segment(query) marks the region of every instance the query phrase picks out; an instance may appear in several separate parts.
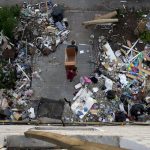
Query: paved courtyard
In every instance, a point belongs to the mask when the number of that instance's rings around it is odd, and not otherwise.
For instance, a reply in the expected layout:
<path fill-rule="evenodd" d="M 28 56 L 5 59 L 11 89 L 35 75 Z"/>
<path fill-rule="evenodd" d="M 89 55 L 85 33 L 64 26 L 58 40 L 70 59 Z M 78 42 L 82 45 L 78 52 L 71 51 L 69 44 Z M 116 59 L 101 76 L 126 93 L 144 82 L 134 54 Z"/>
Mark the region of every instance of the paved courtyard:
<path fill-rule="evenodd" d="M 38 99 L 40 97 L 44 97 L 56 99 L 64 98 L 65 97 L 70 100 L 73 96 L 74 90 L 75 92 L 74 85 L 79 82 L 80 77 L 83 75 L 89 75 L 91 74 L 93 70 L 93 66 L 87 62 L 93 58 L 92 51 L 92 47 L 88 42 L 90 37 L 91 31 L 84 28 L 81 23 L 86 20 L 90 19 L 91 15 L 93 15 L 94 17 L 95 12 L 92 12 L 92 14 L 89 14 L 89 12 L 84 12 L 86 13 L 81 12 L 67 11 L 65 13 L 65 17 L 67 17 L 69 22 L 70 35 L 69 36 L 68 41 L 65 42 L 58 47 L 55 53 L 51 54 L 47 57 L 41 57 L 36 59 L 35 64 L 35 70 L 38 70 L 38 67 L 41 71 L 41 80 L 37 79 L 33 79 L 33 89 L 35 90 L 34 99 Z M 66 80 L 66 76 L 64 64 L 65 54 L 65 49 L 72 39 L 76 40 L 79 50 L 79 52 L 77 58 L 77 65 L 78 71 L 77 75 L 73 81 L 74 82 L 68 82 L 70 81 Z"/>
<path fill-rule="evenodd" d="M 59 46 L 56 52 L 51 55 L 47 57 L 41 57 L 35 60 L 35 71 L 41 70 L 41 80 L 37 79 L 33 79 L 33 88 L 35 92 L 33 99 L 38 99 L 41 97 L 45 97 L 54 99 L 58 99 L 66 97 L 67 99 L 71 100 L 73 96 L 74 89 L 74 85 L 79 82 L 80 76 L 85 75 L 89 75 L 93 71 L 93 67 L 86 61 L 90 61 L 94 55 L 92 55 L 94 50 L 89 44 L 89 36 L 93 33 L 91 29 L 85 29 L 81 22 L 93 19 L 96 13 L 102 13 L 110 11 L 123 6 L 124 5 L 132 7 L 149 7 L 149 0 L 129 0 L 125 3 L 123 3 L 119 0 L 92 0 L 94 1 L 88 0 L 53 0 L 54 4 L 55 3 L 63 4 L 65 8 L 65 17 L 68 18 L 70 34 L 68 40 L 63 44 Z M 79 52 L 77 60 L 78 74 L 73 82 L 67 82 L 64 65 L 64 51 L 67 45 L 72 39 L 76 40 L 79 48 Z M 25 0 L 16 0 L 15 2 L 12 0 L 1 0 L 0 5 L 6 5 L 17 3 L 21 3 Z M 42 1 L 40 0 L 27 0 L 27 2 L 34 3 Z M 85 51 L 81 55 L 80 51 Z"/>

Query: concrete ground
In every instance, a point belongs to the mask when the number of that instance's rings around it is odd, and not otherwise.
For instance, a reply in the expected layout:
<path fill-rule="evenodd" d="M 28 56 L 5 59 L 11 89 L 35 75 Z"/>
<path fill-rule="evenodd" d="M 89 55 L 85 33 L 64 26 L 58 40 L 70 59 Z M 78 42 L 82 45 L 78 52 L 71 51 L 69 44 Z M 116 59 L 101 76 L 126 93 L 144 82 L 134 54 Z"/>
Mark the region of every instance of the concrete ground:
<path fill-rule="evenodd" d="M 70 100 L 73 98 L 73 94 L 75 90 L 74 87 L 75 84 L 79 82 L 79 80 L 80 76 L 84 75 L 88 75 L 92 72 L 92 68 L 90 66 L 87 62 L 90 58 L 90 54 L 91 48 L 89 45 L 79 46 L 79 53 L 77 59 L 78 63 L 77 64 L 78 70 L 78 74 L 73 81 L 73 82 L 68 81 L 66 78 L 66 76 L 64 64 L 64 51 L 66 47 L 66 45 L 64 44 L 60 46 L 59 47 L 55 53 L 47 57 L 40 57 L 36 62 L 36 68 L 41 70 L 40 77 L 41 75 L 41 80 L 37 79 L 33 79 L 32 86 L 35 92 L 34 94 L 34 98 L 32 99 L 39 99 L 40 97 L 44 97 L 52 99 L 59 99 L 66 98 Z M 80 55 L 80 50 L 84 50 L 85 53 L 81 54 Z M 54 56 L 57 59 L 53 60 Z"/>
<path fill-rule="evenodd" d="M 38 140 L 34 139 L 26 138 L 23 136 L 25 131 L 32 130 L 33 130 L 56 133 L 64 135 L 74 136 L 79 138 L 83 140 L 87 140 L 93 142 L 106 144 L 110 145 L 119 146 L 127 149 L 138 150 L 149 150 L 150 148 L 150 133 L 149 126 L 103 126 L 99 127 L 86 126 L 79 127 L 75 126 L 73 127 L 49 126 L 23 126 L 25 125 L 20 126 L 16 125 L 17 126 L 5 125 L 5 126 L 1 126 L 0 135 L 0 148 L 4 147 L 5 144 L 9 144 L 9 146 L 14 147 L 31 147 L 29 146 L 35 147 L 39 146 L 39 147 L 43 146 L 43 148 L 46 147 L 53 146 L 46 142 L 42 142 Z M 5 138 L 7 142 L 3 142 Z"/>

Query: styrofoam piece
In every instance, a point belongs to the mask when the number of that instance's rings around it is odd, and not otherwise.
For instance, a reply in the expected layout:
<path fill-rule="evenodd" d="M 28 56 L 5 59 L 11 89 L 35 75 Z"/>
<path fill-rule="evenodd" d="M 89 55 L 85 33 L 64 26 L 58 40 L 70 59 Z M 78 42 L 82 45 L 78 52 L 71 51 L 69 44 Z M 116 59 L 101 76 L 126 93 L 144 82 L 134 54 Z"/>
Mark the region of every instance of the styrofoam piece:
<path fill-rule="evenodd" d="M 78 89 L 82 87 L 82 85 L 83 84 L 79 83 L 75 85 L 75 89 Z"/>
<path fill-rule="evenodd" d="M 33 119 L 35 118 L 35 114 L 34 109 L 32 106 L 28 111 L 29 113 L 29 117 Z"/>
<path fill-rule="evenodd" d="M 120 78 L 120 82 L 124 85 L 126 86 L 128 83 L 127 79 L 125 74 L 119 74 L 118 77 Z"/>
<path fill-rule="evenodd" d="M 98 93 L 99 88 L 95 87 L 94 86 L 92 90 L 94 90 L 92 91 L 96 93 L 97 91 Z"/>
<path fill-rule="evenodd" d="M 113 51 L 108 42 L 103 46 L 103 48 L 106 52 L 106 54 L 109 58 L 112 63 L 113 60 L 117 61 L 117 59 Z"/>
<path fill-rule="evenodd" d="M 80 50 L 80 54 L 83 54 L 84 52 L 84 50 Z"/>

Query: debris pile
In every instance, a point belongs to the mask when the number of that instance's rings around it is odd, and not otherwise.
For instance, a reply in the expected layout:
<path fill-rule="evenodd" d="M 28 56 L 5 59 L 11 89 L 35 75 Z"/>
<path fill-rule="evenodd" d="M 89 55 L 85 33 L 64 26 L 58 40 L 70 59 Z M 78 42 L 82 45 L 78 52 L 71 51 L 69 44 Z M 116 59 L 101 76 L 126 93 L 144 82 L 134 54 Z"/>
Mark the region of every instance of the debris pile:
<path fill-rule="evenodd" d="M 74 95 L 73 102 L 67 101 L 72 111 L 76 116 L 70 120 L 75 120 L 87 122 L 114 122 L 137 121 L 148 122 L 150 119 L 150 41 L 150 17 L 149 12 L 144 13 L 141 11 L 129 10 L 125 9 L 124 11 L 120 11 L 120 10 L 101 15 L 96 15 L 94 20 L 83 22 L 84 27 L 90 27 L 95 26 L 96 33 L 90 36 L 91 38 L 90 43 L 96 47 L 94 54 L 95 53 L 96 66 L 94 72 L 89 76 L 82 76 L 79 83 L 75 86 L 76 91 Z M 31 99 L 34 93 L 32 86 L 32 78 L 38 78 L 42 80 L 40 76 L 40 71 L 35 70 L 34 61 L 34 57 L 46 56 L 56 51 L 58 45 L 64 42 L 69 34 L 67 18 L 64 18 L 64 11 L 63 6 L 54 4 L 50 1 L 46 2 L 42 2 L 32 5 L 25 2 L 21 10 L 20 21 L 17 27 L 13 31 L 13 38 L 10 39 L 4 35 L 3 31 L 0 32 L 0 120 L 9 120 L 13 121 L 24 120 L 28 121 L 37 117 L 48 117 L 60 119 L 62 118 L 65 102 L 60 102 L 58 103 L 53 101 L 49 102 L 49 99 L 41 99 L 37 114 L 35 109 L 31 104 Z M 65 65 L 73 63 L 74 67 L 76 60 L 76 54 L 66 51 L 65 58 Z M 73 58 L 70 62 L 68 59 L 69 54 Z M 58 113 L 57 109 L 59 105 L 60 109 Z M 50 110 L 56 109 L 50 112 Z"/>
<path fill-rule="evenodd" d="M 86 27 L 92 25 L 96 25 L 95 31 L 94 40 L 92 43 L 96 45 L 95 47 L 99 49 L 95 52 L 97 52 L 95 56 L 96 60 L 96 68 L 94 72 L 91 76 L 86 77 L 81 77 L 80 82 L 74 87 L 77 89 L 77 93 L 73 100 L 74 101 L 71 107 L 73 112 L 74 112 L 80 121 L 91 122 L 113 122 L 138 121 L 145 122 L 150 120 L 150 64 L 150 46 L 149 44 L 150 40 L 148 36 L 143 37 L 143 32 L 150 33 L 149 26 L 149 16 L 148 14 L 138 17 L 139 11 L 127 10 L 121 14 L 117 14 L 116 11 L 107 14 L 101 15 L 96 15 L 96 18 L 94 20 L 85 22 L 83 23 Z M 110 18 L 117 15 L 118 19 L 114 20 L 110 20 Z M 114 24 L 117 20 L 119 22 Z M 147 21 L 140 21 L 145 20 Z"/>
<path fill-rule="evenodd" d="M 45 3 L 41 2 L 41 3 L 34 5 L 26 5 L 26 2 L 23 7 L 22 12 L 21 21 L 18 27 L 14 33 L 15 35 L 15 42 L 17 42 L 21 39 L 24 43 L 27 43 L 27 47 L 29 47 L 29 51 L 31 54 L 38 53 L 36 52 L 41 53 L 44 55 L 48 55 L 51 53 L 56 51 L 57 46 L 67 39 L 67 37 L 70 31 L 68 29 L 67 31 L 68 23 L 67 18 L 64 18 L 64 13 L 63 6 L 57 4 L 53 5 L 52 3 L 48 2 Z"/>
<path fill-rule="evenodd" d="M 13 31 L 13 35 L 12 39 L 10 39 L 4 35 L 3 31 L 0 32 L 0 120 L 9 120 L 14 121 L 35 119 L 36 116 L 35 111 L 31 104 L 31 97 L 33 96 L 34 92 L 32 88 L 32 78 L 40 78 L 39 71 L 34 70 L 34 66 L 33 61 L 35 56 L 38 57 L 44 55 L 48 55 L 53 52 L 55 52 L 58 45 L 62 43 L 66 40 L 68 35 L 70 31 L 67 29 L 68 25 L 67 18 L 64 18 L 64 13 L 63 6 L 54 4 L 50 1 L 46 2 L 41 2 L 37 4 L 33 5 L 29 4 L 25 2 L 21 9 L 21 13 L 19 22 L 17 26 Z"/>

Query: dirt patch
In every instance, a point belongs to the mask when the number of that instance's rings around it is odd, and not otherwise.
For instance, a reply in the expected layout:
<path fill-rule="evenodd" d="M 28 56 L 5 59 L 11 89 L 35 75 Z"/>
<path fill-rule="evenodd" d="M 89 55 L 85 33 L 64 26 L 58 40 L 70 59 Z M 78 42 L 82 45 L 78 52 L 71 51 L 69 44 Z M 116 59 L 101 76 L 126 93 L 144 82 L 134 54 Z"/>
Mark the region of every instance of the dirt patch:
<path fill-rule="evenodd" d="M 148 14 L 148 10 L 143 8 L 142 10 L 136 10 L 132 8 L 133 9 L 120 10 L 116 10 L 118 11 L 118 15 L 117 17 L 119 20 L 119 22 L 114 25 L 110 26 L 105 26 L 101 27 L 97 26 L 94 31 L 95 39 L 97 39 L 100 35 L 106 37 L 111 46 L 114 50 L 118 50 L 120 47 L 118 43 L 126 44 L 127 40 L 131 41 L 131 43 L 135 42 L 138 38 L 138 36 L 134 34 L 134 30 L 135 30 L 138 24 L 138 23 L 143 15 Z M 141 51 L 144 49 L 144 43 L 138 43 L 137 46 L 138 50 Z"/>

